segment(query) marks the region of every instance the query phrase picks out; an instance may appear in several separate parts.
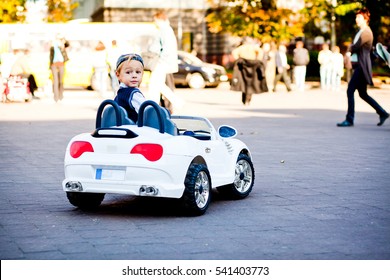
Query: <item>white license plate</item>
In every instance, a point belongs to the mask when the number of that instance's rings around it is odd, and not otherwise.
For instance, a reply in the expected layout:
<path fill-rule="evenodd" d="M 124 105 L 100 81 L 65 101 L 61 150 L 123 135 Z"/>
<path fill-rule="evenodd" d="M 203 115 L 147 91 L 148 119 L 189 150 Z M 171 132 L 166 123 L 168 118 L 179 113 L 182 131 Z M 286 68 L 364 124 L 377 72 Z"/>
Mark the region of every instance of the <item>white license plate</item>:
<path fill-rule="evenodd" d="M 115 169 L 104 169 L 98 168 L 100 169 L 96 169 L 96 174 L 95 179 L 98 180 L 116 180 L 121 181 L 119 180 L 124 180 L 125 176 L 125 170 Z"/>

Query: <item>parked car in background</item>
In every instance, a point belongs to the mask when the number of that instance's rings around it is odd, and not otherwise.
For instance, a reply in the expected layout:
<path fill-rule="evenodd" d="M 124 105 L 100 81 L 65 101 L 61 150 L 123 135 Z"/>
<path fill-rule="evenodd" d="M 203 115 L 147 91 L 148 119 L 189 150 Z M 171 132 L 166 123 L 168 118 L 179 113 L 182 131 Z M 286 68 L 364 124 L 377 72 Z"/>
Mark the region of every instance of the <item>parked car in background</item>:
<path fill-rule="evenodd" d="M 179 51 L 178 54 L 179 71 L 174 74 L 175 85 L 189 86 L 190 88 L 199 89 L 207 87 L 216 87 L 222 82 L 228 81 L 226 70 L 223 66 L 214 64 L 207 63 L 203 61 L 194 55 L 183 51 Z"/>

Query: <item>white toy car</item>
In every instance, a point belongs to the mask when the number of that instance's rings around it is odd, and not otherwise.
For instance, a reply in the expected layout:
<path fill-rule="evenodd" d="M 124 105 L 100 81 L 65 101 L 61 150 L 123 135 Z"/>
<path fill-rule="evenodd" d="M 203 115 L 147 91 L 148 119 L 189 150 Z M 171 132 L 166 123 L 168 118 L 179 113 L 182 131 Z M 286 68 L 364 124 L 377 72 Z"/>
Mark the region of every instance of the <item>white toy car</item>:
<path fill-rule="evenodd" d="M 255 173 L 249 149 L 242 141 L 232 138 L 238 133 L 234 128 L 224 125 L 216 130 L 208 119 L 200 117 L 184 116 L 172 116 L 163 108 L 152 101 L 146 101 L 140 107 L 137 125 L 128 119 L 125 110 L 112 100 L 105 100 L 98 108 L 96 123 L 96 130 L 92 133 L 84 133 L 73 137 L 67 147 L 64 161 L 65 175 L 62 185 L 71 204 L 86 209 L 99 206 L 107 193 L 170 198 L 179 199 L 188 215 L 203 215 L 208 208 L 213 187 L 235 199 L 246 198 L 254 186 Z"/>

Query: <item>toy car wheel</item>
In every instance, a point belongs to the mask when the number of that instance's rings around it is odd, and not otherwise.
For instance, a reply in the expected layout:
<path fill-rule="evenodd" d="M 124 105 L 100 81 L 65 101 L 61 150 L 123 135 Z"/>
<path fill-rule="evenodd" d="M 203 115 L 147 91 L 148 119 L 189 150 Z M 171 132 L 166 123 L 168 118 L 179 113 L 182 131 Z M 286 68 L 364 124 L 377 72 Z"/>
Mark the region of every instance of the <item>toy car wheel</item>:
<path fill-rule="evenodd" d="M 188 79 L 188 84 L 190 88 L 196 89 L 200 89 L 205 88 L 206 84 L 204 79 L 202 75 L 199 73 L 191 73 Z"/>
<path fill-rule="evenodd" d="M 92 209 L 96 208 L 100 205 L 104 198 L 105 194 L 97 193 L 83 193 L 71 192 L 67 192 L 67 197 L 70 203 L 75 206 L 80 208 L 81 209 Z"/>
<path fill-rule="evenodd" d="M 188 214 L 193 215 L 201 215 L 205 213 L 209 205 L 211 198 L 211 184 L 210 175 L 206 165 L 202 164 L 191 164 L 187 172 L 185 180 L 185 188 L 184 193 L 182 199 L 183 205 L 185 209 Z"/>
<path fill-rule="evenodd" d="M 233 183 L 225 186 L 219 187 L 218 190 L 222 193 L 234 199 L 241 199 L 247 197 L 253 188 L 255 175 L 253 164 L 250 157 L 245 154 L 240 154 L 237 160 L 235 170 L 235 178 Z"/>

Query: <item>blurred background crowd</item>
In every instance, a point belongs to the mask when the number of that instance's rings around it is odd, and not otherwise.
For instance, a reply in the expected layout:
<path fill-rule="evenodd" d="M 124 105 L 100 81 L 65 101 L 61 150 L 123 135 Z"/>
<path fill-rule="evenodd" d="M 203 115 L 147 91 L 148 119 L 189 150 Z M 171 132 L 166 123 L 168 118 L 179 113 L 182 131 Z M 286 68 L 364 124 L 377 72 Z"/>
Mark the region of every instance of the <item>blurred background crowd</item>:
<path fill-rule="evenodd" d="M 144 53 L 156 33 L 152 18 L 157 11 L 164 10 L 177 37 L 179 71 L 174 74 L 174 85 L 198 88 L 217 86 L 221 82 L 232 81 L 234 66 L 240 56 L 236 50 L 249 43 L 256 51 L 255 59 L 263 65 L 267 88 L 260 91 L 277 91 L 276 84 L 284 82 L 286 91 L 300 88 L 302 81 L 317 81 L 323 89 L 337 90 L 343 81 L 348 81 L 351 69 L 347 50 L 357 30 L 354 12 L 366 6 L 371 12 L 370 26 L 374 35 L 374 45 L 380 41 L 386 49 L 390 42 L 387 32 L 390 28 L 390 2 L 385 0 L 359 1 L 337 0 L 289 0 L 218 0 L 135 1 L 37 0 L 10 0 L 0 2 L 0 61 L 2 78 L 8 78 L 12 73 L 12 67 L 23 53 L 27 72 L 21 74 L 35 77 L 36 89 L 52 91 L 54 79 L 49 54 L 54 41 L 61 37 L 69 43 L 66 49 L 67 58 L 64 62 L 64 87 L 80 86 L 100 91 L 103 86 L 107 91 L 116 90 L 112 64 L 118 54 L 129 52 Z M 390 69 L 372 50 L 374 85 L 379 86 L 383 83 L 390 83 Z M 308 57 L 303 66 L 293 60 L 297 57 L 296 48 L 302 48 Z M 145 72 L 144 83 L 148 83 L 149 72 Z M 106 76 L 106 82 L 96 78 L 102 74 Z M 304 75 L 298 69 L 305 67 Z"/>

